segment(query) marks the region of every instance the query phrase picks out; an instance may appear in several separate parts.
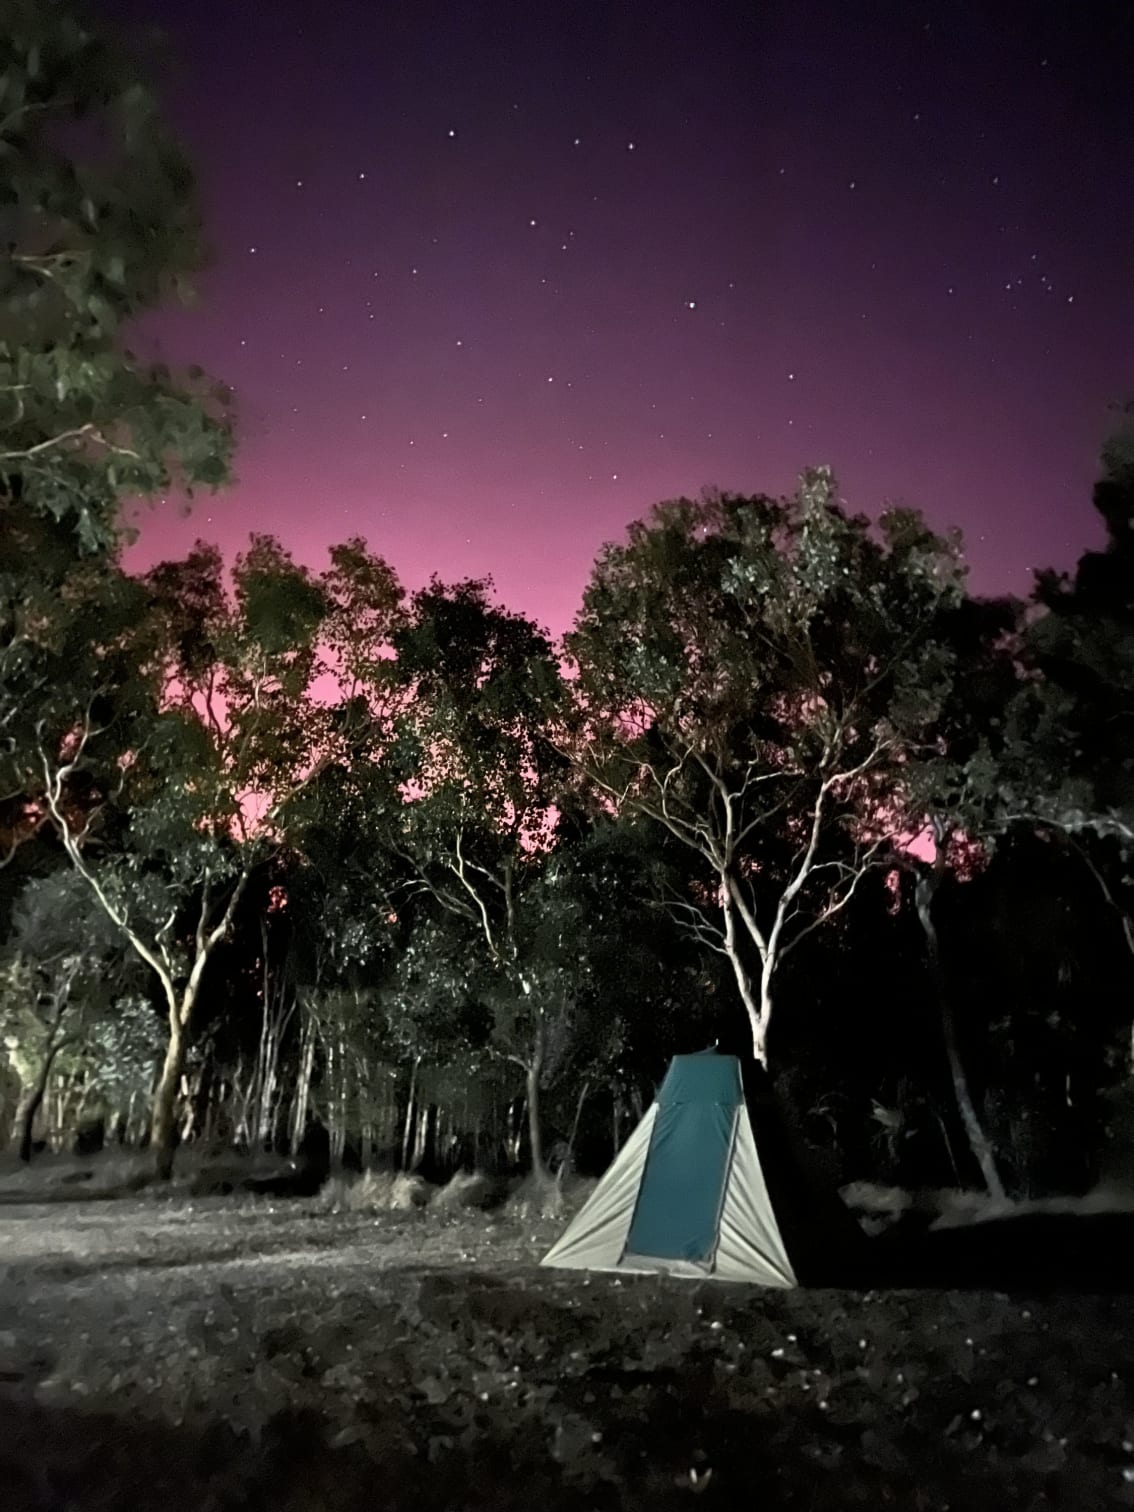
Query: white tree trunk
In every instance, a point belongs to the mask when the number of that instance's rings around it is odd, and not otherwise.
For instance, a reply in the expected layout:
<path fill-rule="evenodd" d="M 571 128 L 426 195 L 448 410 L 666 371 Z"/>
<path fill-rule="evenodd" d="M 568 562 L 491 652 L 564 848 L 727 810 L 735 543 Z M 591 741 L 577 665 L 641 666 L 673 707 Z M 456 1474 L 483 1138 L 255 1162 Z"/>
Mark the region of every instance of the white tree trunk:
<path fill-rule="evenodd" d="M 754 1055 L 759 1063 L 767 1066 L 766 1037 L 772 1009 L 771 982 L 775 959 L 769 956 L 763 956 L 760 989 L 758 996 L 741 954 L 736 902 L 727 880 L 721 880 L 720 898 L 724 919 L 724 947 L 748 1019 Z"/>
<path fill-rule="evenodd" d="M 294 1156 L 298 1151 L 305 1130 L 316 1047 L 317 1033 L 313 1014 L 308 1010 L 305 1020 L 299 1060 L 299 1071 L 292 1109 L 290 1136 L 290 1151 Z"/>
<path fill-rule="evenodd" d="M 416 1112 L 416 1099 L 417 1079 L 420 1056 L 417 1056 L 413 1063 L 407 1101 L 403 1133 L 401 1156 L 402 1169 L 407 1171 L 412 1169 L 412 1159 L 414 1151 L 414 1120 Z"/>

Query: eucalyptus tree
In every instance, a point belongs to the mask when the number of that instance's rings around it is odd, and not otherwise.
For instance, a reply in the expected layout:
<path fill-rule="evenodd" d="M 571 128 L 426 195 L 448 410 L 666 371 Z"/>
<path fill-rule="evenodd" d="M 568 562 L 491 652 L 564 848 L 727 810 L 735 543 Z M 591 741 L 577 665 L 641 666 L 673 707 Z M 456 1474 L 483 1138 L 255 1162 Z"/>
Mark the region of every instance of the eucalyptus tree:
<path fill-rule="evenodd" d="M 1002 1190 L 995 1157 L 967 1086 L 932 908 L 944 877 L 981 866 L 1009 833 L 1041 832 L 1076 856 L 1116 920 L 1128 950 L 1134 954 L 1134 907 L 1130 903 L 1134 844 L 1134 428 L 1131 413 L 1105 446 L 1093 501 L 1107 532 L 1103 550 L 1084 553 L 1073 575 L 1039 572 L 1031 601 L 971 601 L 946 625 L 956 658 L 953 692 L 943 706 L 935 737 L 904 765 L 901 792 L 909 829 L 929 836 L 930 859 L 903 858 L 917 874 L 915 899 L 942 1008 L 950 1067 L 965 1130 L 991 1192 Z"/>
<path fill-rule="evenodd" d="M 457 968 L 492 984 L 480 993 L 492 1006 L 497 1051 L 523 1071 L 532 1162 L 536 1175 L 544 1175 L 540 1097 L 547 1068 L 550 1007 L 557 985 L 531 953 L 531 918 L 555 842 L 556 800 L 562 794 L 567 765 L 550 737 L 562 707 L 563 685 L 551 641 L 533 622 L 491 603 L 490 584 L 473 580 L 446 586 L 435 580 L 411 599 L 408 620 L 393 636 L 394 659 L 387 669 L 397 691 L 392 741 L 386 756 L 404 799 L 390 815 L 389 846 L 409 872 L 406 896 L 464 924 L 468 959 Z"/>
<path fill-rule="evenodd" d="M 964 1133 L 991 1196 L 1003 1197 L 1004 1189 L 993 1144 L 969 1087 L 951 984 L 951 972 L 943 951 L 934 908 L 945 880 L 974 875 L 987 861 L 995 824 L 991 794 L 976 777 L 990 741 L 1000 741 L 1021 684 L 1021 643 L 1025 606 L 1011 598 L 992 600 L 969 599 L 943 617 L 940 631 L 953 653 L 952 675 L 928 738 L 906 756 L 893 800 L 914 842 L 896 852 L 896 860 L 914 876 L 913 903 L 924 939 L 930 977 L 936 997 L 953 1092 Z"/>
<path fill-rule="evenodd" d="M 613 810 L 648 817 L 694 853 L 701 877 L 671 908 L 696 939 L 726 957 L 747 1018 L 755 1056 L 766 1064 L 777 974 L 788 955 L 815 929 L 845 908 L 865 871 L 885 857 L 894 829 L 887 806 L 901 761 L 932 725 L 949 678 L 950 653 L 938 634 L 941 615 L 963 599 L 965 571 L 957 538 L 937 536 L 910 510 L 889 510 L 876 526 L 840 508 L 828 469 L 806 472 L 796 495 L 786 500 L 718 494 L 663 504 L 600 555 L 566 646 L 575 665 L 576 723 L 570 748 L 579 767 Z"/>
<path fill-rule="evenodd" d="M 35 755 L 35 728 L 41 714 L 50 723 L 60 671 L 69 668 L 57 610 L 62 599 L 92 602 L 91 572 L 105 568 L 113 580 L 102 586 L 112 617 L 128 593 L 114 567 L 126 531 L 121 511 L 125 502 L 223 484 L 228 475 L 233 433 L 229 395 L 195 368 L 179 374 L 139 358 L 126 346 L 128 322 L 174 298 L 185 298 L 205 258 L 193 176 L 128 48 L 93 23 L 89 9 L 58 0 L 6 0 L 0 32 L 0 514 L 0 865 L 46 821 L 46 810 L 21 787 L 21 772 Z"/>
<path fill-rule="evenodd" d="M 1094 875 L 1122 921 L 1127 945 L 1134 952 L 1131 895 L 1134 884 L 1134 407 L 1103 448 L 1103 471 L 1093 490 L 1093 502 L 1107 533 L 1104 547 L 1082 555 L 1073 576 L 1047 572 L 1038 575 L 1035 595 L 1039 611 L 1030 620 L 1023 648 L 1030 674 L 1019 690 L 1006 731 L 1001 795 L 1005 818 L 1035 819 L 1068 837 L 1091 842 L 1082 852 L 1090 865 L 1091 853 L 1105 861 Z M 1115 885 L 1108 889 L 1103 872 L 1109 870 Z"/>
<path fill-rule="evenodd" d="M 393 637 L 405 620 L 404 591 L 391 567 L 358 537 L 331 547 L 329 564 L 318 580 L 328 608 L 319 633 L 324 672 L 317 686 L 324 728 L 322 757 L 317 771 L 290 805 L 290 843 L 279 859 L 279 882 L 286 906 L 288 948 L 300 1019 L 299 1067 L 291 1118 L 293 1145 L 301 1138 L 317 1074 L 335 1107 L 330 1130 L 336 1147 L 346 1138 L 342 1110 L 354 1104 L 368 1109 L 389 1097 L 379 1056 L 388 1048 L 375 994 L 406 929 L 401 916 L 405 867 L 388 846 L 392 816 L 403 802 L 387 754 L 393 738 L 393 717 L 401 696 L 392 672 Z"/>
<path fill-rule="evenodd" d="M 228 935 L 253 871 L 273 853 L 285 836 L 289 805 L 325 759 L 327 723 L 312 692 L 323 670 L 317 644 L 329 604 L 316 579 L 268 537 L 256 537 L 233 567 L 233 593 L 226 593 L 219 552 L 200 545 L 182 562 L 163 563 L 122 591 L 139 616 L 110 623 L 92 616 L 100 601 L 62 604 L 59 615 L 73 628 L 74 655 L 51 712 L 36 723 L 37 789 L 24 782 L 46 812 L 70 863 L 132 949 L 156 976 L 167 1016 L 167 1046 L 153 1101 L 152 1140 L 160 1177 L 172 1171 L 177 1096 L 206 970 Z"/>
<path fill-rule="evenodd" d="M 966 740 L 920 764 L 915 787 L 929 787 L 928 801 L 944 834 L 960 831 L 990 849 L 1011 828 L 1042 831 L 1076 855 L 1120 929 L 1127 948 L 1134 955 L 1134 657 L 1134 410 L 1128 410 L 1120 427 L 1105 445 L 1093 500 L 1107 533 L 1103 549 L 1084 553 L 1073 575 L 1046 571 L 1038 574 L 1033 596 L 1000 654 L 1012 667 L 1007 687 L 999 686 L 985 722 Z"/>
<path fill-rule="evenodd" d="M 347 1119 L 355 1116 L 364 1137 L 368 1123 L 383 1122 L 391 1094 L 387 1067 L 398 1062 L 402 1048 L 389 1033 L 380 995 L 402 947 L 407 928 L 399 886 L 407 872 L 387 846 L 389 814 L 401 804 L 367 735 L 367 720 L 357 712 L 369 699 L 357 693 L 355 720 L 342 705 L 331 716 L 346 721 L 353 748 L 328 761 L 293 804 L 289 845 L 277 864 L 278 883 L 285 905 L 279 920 L 286 933 L 287 964 L 298 1010 L 297 1070 L 291 1109 L 292 1147 L 300 1143 L 311 1105 L 321 1106 L 330 1130 L 333 1154 L 340 1154 L 348 1134 Z M 371 723 L 371 737 L 377 742 L 381 732 Z"/>
<path fill-rule="evenodd" d="M 21 507 L 69 526 L 84 551 L 110 551 L 119 539 L 121 501 L 226 481 L 231 438 L 228 395 L 194 369 L 180 376 L 136 358 L 121 342 L 125 323 L 173 296 L 185 296 L 205 257 L 193 175 L 129 49 L 92 21 L 89 9 L 58 0 L 6 0 L 0 32 L 0 158 L 4 163 L 0 247 L 0 518 Z"/>

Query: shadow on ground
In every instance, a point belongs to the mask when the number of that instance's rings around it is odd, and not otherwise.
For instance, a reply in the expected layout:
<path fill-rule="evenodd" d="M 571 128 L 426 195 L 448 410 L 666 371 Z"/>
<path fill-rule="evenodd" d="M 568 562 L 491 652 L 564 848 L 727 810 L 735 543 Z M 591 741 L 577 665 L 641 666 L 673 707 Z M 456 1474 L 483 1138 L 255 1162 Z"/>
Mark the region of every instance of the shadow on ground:
<path fill-rule="evenodd" d="M 689 1508 L 691 1492 L 713 1490 L 706 1505 L 805 1509 L 814 1512 L 885 1506 L 924 1509 L 964 1506 L 970 1512 L 1000 1512 L 1008 1506 L 1098 1508 L 1098 1483 L 1080 1500 L 1067 1478 L 973 1457 L 962 1440 L 905 1439 L 893 1426 L 847 1422 L 817 1446 L 806 1423 L 774 1428 L 714 1387 L 711 1371 L 694 1361 L 680 1370 L 634 1371 L 609 1364 L 591 1369 L 572 1393 L 581 1417 L 565 1402 L 548 1424 L 471 1414 L 463 1427 L 450 1417 L 438 1426 L 436 1409 L 423 1402 L 416 1446 L 401 1412 L 372 1413 L 363 1442 L 348 1441 L 310 1410 L 281 1411 L 253 1435 L 221 1423 L 195 1429 L 123 1419 L 101 1411 L 73 1411 L 0 1396 L 0 1474 L 5 1512 L 328 1512 L 528 1512 L 622 1512 L 638 1508 L 669 1512 Z M 688 1474 L 673 1474 L 673 1445 L 697 1438 L 712 1444 L 711 1456 L 692 1455 Z M 595 1422 L 610 1447 L 603 1453 L 574 1439 Z M 784 1403 L 781 1416 L 800 1411 Z"/>
<path fill-rule="evenodd" d="M 988 1220 L 966 1226 L 929 1231 L 912 1238 L 897 1234 L 872 1241 L 869 1252 L 868 1284 L 875 1286 L 1020 1291 L 1059 1291 L 1134 1294 L 1134 1212 L 1086 1214 L 1033 1213 Z"/>

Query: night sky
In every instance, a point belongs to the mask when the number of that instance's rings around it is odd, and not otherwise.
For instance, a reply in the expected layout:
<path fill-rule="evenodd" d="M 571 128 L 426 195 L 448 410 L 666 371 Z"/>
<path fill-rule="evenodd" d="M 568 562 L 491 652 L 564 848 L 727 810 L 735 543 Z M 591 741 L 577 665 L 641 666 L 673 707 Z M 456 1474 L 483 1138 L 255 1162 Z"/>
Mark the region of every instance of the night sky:
<path fill-rule="evenodd" d="M 170 362 L 198 362 L 236 388 L 241 422 L 236 487 L 180 518 L 173 501 L 146 516 L 132 565 L 185 551 L 199 535 L 237 551 L 252 530 L 268 530 L 317 568 L 329 543 L 360 533 L 415 587 L 435 570 L 445 578 L 492 573 L 503 599 L 560 632 L 571 620 L 596 551 L 657 500 L 715 485 L 737 491 L 787 491 L 803 465 L 830 462 L 850 506 L 873 513 L 888 499 L 921 506 L 935 525 L 963 527 L 977 590 L 1027 592 L 1031 566 L 1068 565 L 1101 535 L 1088 500 L 1109 403 L 1134 395 L 1134 8 L 1119 0 L 1016 4 L 979 0 L 795 0 L 526 3 L 390 0 L 101 0 L 112 18 L 164 24 L 172 57 L 163 97 L 197 167 L 214 259 L 196 308 L 149 324 L 144 341 Z"/>

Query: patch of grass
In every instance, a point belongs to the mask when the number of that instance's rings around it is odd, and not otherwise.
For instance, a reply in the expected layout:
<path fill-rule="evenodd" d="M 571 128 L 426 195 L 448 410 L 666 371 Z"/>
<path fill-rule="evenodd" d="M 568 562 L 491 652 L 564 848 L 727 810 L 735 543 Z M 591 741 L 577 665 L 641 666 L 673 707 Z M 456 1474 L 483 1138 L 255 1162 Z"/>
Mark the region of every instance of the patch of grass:
<path fill-rule="evenodd" d="M 353 1212 L 357 1213 L 410 1212 L 428 1207 L 435 1190 L 417 1174 L 371 1170 L 358 1177 L 337 1176 L 327 1182 L 317 1200 L 317 1209 L 326 1212 Z"/>

